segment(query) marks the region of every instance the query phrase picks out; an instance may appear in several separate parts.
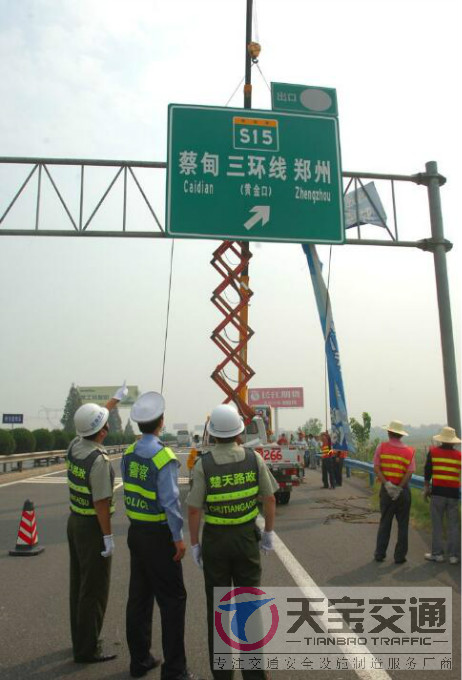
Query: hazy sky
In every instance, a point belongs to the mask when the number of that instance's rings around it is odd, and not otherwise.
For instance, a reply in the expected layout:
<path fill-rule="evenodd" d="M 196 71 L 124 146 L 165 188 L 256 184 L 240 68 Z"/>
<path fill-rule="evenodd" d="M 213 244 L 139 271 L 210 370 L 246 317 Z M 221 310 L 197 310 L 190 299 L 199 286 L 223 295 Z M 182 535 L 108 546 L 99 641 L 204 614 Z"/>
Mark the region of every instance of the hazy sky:
<path fill-rule="evenodd" d="M 158 0 L 122 2 L 115 0 L 0 0 L 0 61 L 1 67 L 0 154 L 4 156 L 56 157 L 166 161 L 167 107 L 170 102 L 225 106 L 244 74 L 245 0 Z M 262 44 L 259 66 L 266 80 L 337 88 L 343 170 L 407 174 L 425 171 L 425 163 L 434 159 L 448 180 L 442 191 L 445 236 L 455 245 L 448 258 L 457 359 L 460 367 L 461 255 L 460 217 L 461 157 L 461 5 L 459 1 L 327 0 L 323 2 L 257 0 L 254 38 Z M 171 243 L 168 239 L 29 238 L 0 237 L 0 413 L 25 413 L 27 427 L 49 426 L 57 422 L 71 383 L 86 385 L 118 384 L 125 378 L 143 391 L 161 387 Z M 396 418 L 411 424 L 446 422 L 439 329 L 432 255 L 419 250 L 345 245 L 332 247 L 330 290 L 350 417 L 369 411 L 375 426 Z M 323 340 L 305 258 L 299 245 L 253 243 L 249 283 L 254 292 L 248 320 L 255 332 L 248 349 L 249 364 L 257 371 L 249 387 L 304 386 L 305 409 L 280 411 L 280 426 L 293 429 L 310 417 L 325 418 Z M 175 240 L 171 305 L 164 383 L 167 425 L 184 421 L 194 428 L 224 396 L 209 377 L 222 357 L 209 337 L 220 319 L 209 298 L 221 279 L 209 263 L 218 241 Z M 399 238 L 413 241 L 430 236 L 426 188 L 413 185 L 397 186 Z M 0 165 L 0 215 L 16 191 L 26 170 Z M 271 109 L 270 92 L 258 69 L 253 67 L 253 108 Z M 150 193 L 163 223 L 165 175 L 162 170 L 149 180 Z M 33 212 L 20 208 L 5 221 L 4 228 L 33 227 Z M 113 204 L 101 218 L 106 229 L 121 218 L 121 208 Z M 376 184 L 388 214 L 392 214 L 389 185 Z M 318 247 L 327 274 L 329 246 Z M 228 105 L 243 106 L 242 86 Z M 55 228 L 58 212 L 49 210 L 45 218 Z M 368 228 L 363 235 L 381 239 L 381 230 Z M 142 209 L 128 217 L 137 229 Z M 74 180 L 73 199 L 78 200 L 78 180 Z"/>

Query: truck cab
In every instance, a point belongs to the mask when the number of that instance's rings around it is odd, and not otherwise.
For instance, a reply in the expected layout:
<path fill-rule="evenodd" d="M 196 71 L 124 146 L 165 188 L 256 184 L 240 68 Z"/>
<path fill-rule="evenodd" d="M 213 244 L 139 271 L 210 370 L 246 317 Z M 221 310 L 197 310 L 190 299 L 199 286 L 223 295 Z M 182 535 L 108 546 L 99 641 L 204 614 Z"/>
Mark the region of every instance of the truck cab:
<path fill-rule="evenodd" d="M 271 473 L 278 483 L 279 489 L 275 494 L 277 503 L 283 505 L 289 503 L 292 488 L 299 485 L 303 474 L 303 462 L 298 449 L 294 446 L 281 446 L 275 443 L 269 443 L 266 428 L 262 417 L 256 415 L 242 433 L 241 438 L 244 446 L 251 447 L 262 457 Z"/>
<path fill-rule="evenodd" d="M 190 434 L 188 430 L 187 430 L 182 429 L 177 431 L 176 435 L 177 441 L 178 446 L 184 447 L 188 447 L 191 446 L 191 439 Z"/>

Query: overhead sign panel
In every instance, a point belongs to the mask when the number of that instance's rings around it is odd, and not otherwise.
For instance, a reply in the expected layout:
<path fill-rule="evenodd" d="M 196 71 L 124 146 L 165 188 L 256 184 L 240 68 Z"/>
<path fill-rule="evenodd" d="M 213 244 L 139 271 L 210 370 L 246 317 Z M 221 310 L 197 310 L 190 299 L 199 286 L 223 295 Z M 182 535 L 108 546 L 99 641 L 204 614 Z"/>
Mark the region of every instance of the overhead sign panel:
<path fill-rule="evenodd" d="M 105 405 L 113 396 L 120 386 L 79 386 L 78 389 L 83 403 L 95 403 L 101 405 Z M 127 386 L 128 390 L 128 394 L 119 404 L 123 407 L 133 405 L 139 395 L 139 391 L 137 386 Z"/>
<path fill-rule="evenodd" d="M 250 388 L 248 391 L 248 402 L 251 407 L 262 405 L 271 406 L 277 408 L 299 408 L 304 406 L 303 387 L 282 387 L 280 388 Z"/>
<path fill-rule="evenodd" d="M 336 90 L 331 88 L 272 82 L 271 85 L 272 109 L 293 112 L 302 112 L 313 115 L 322 115 L 337 116 L 338 112 Z"/>
<path fill-rule="evenodd" d="M 335 117 L 277 113 L 269 111 L 179 105 L 173 103 L 169 108 L 169 136 L 168 147 L 166 232 L 172 236 L 260 241 L 342 243 L 344 238 L 343 203 L 338 123 Z"/>
<path fill-rule="evenodd" d="M 23 424 L 23 414 L 3 414 L 2 417 L 2 424 Z"/>

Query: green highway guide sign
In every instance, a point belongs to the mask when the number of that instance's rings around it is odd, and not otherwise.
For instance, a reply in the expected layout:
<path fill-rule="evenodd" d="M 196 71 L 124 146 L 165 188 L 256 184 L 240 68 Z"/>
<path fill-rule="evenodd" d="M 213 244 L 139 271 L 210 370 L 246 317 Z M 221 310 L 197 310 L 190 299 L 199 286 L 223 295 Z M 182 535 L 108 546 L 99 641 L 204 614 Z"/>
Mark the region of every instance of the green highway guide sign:
<path fill-rule="evenodd" d="M 166 231 L 170 236 L 234 240 L 289 242 L 340 243 L 344 242 L 343 197 L 338 122 L 335 117 L 280 112 L 171 104 L 169 108 L 167 176 Z"/>

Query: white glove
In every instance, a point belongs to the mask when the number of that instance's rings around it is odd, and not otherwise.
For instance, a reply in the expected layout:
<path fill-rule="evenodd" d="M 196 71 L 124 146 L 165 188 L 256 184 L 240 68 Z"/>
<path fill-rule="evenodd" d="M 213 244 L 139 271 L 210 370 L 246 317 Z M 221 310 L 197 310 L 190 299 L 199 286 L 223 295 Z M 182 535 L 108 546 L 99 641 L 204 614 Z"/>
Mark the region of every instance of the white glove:
<path fill-rule="evenodd" d="M 113 398 L 119 400 L 117 401 L 121 401 L 127 396 L 128 392 L 128 389 L 126 385 L 126 379 L 120 389 L 119 387 L 113 396 Z"/>
<path fill-rule="evenodd" d="M 394 496 L 393 500 L 397 500 L 402 491 L 403 490 L 401 486 L 395 485 L 394 492 Z"/>
<path fill-rule="evenodd" d="M 114 538 L 112 534 L 110 535 L 104 535 L 103 538 L 105 549 L 105 550 L 101 552 L 101 555 L 106 558 L 111 556 L 114 552 L 115 547 Z"/>
<path fill-rule="evenodd" d="M 384 485 L 385 487 L 385 489 L 391 498 L 394 499 L 394 492 L 395 486 L 392 482 L 388 481 L 386 481 Z"/>
<path fill-rule="evenodd" d="M 273 545 L 274 537 L 274 531 L 263 531 L 262 534 L 261 543 L 260 548 L 265 554 L 274 550 L 274 543 Z"/>
<path fill-rule="evenodd" d="M 389 481 L 388 480 L 385 484 L 385 486 L 386 490 L 390 497 L 393 501 L 397 499 L 402 491 L 402 487 L 396 485 Z"/>
<path fill-rule="evenodd" d="M 199 543 L 192 546 L 191 547 L 193 559 L 196 565 L 201 569 L 203 569 L 202 552 L 201 546 Z"/>

